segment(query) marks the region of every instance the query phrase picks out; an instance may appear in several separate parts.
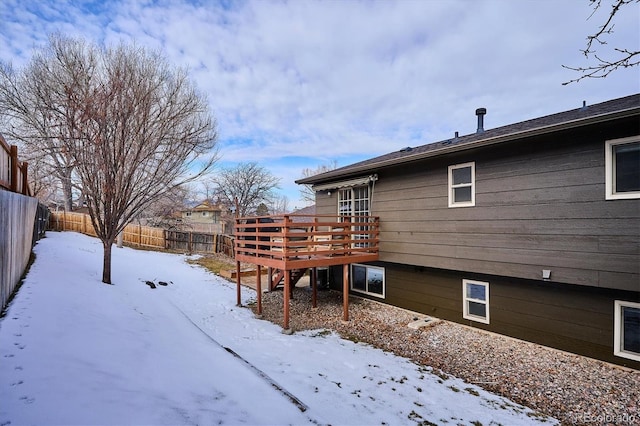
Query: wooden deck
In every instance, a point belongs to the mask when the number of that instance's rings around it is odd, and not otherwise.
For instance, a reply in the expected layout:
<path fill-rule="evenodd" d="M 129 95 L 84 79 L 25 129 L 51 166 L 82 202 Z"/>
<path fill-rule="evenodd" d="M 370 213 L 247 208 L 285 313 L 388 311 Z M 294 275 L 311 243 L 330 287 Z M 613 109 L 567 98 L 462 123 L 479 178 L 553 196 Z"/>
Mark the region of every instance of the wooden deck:
<path fill-rule="evenodd" d="M 284 330 L 289 332 L 289 303 L 292 287 L 292 278 L 303 270 L 312 269 L 311 282 L 313 290 L 313 306 L 316 307 L 316 268 L 343 265 L 343 281 L 344 307 L 343 320 L 348 321 L 349 264 L 376 261 L 378 257 L 379 218 L 371 216 L 343 216 L 319 215 L 311 216 L 282 215 L 278 216 L 243 217 L 235 219 L 235 253 L 236 267 L 239 272 L 241 262 L 256 264 L 257 293 L 258 315 L 262 313 L 261 297 L 262 293 L 261 267 L 269 267 L 269 277 L 274 276 L 273 271 L 277 271 L 284 279 Z M 241 305 L 240 288 L 240 279 L 237 277 L 237 304 Z M 269 282 L 269 289 L 273 288 L 275 283 Z"/>

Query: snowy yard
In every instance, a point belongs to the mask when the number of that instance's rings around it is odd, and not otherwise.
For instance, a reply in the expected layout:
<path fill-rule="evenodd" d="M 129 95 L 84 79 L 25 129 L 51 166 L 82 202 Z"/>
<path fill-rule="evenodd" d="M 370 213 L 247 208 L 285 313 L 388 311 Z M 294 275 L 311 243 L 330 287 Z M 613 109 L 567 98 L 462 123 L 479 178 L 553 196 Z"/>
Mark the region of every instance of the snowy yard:
<path fill-rule="evenodd" d="M 255 318 L 249 309 L 235 307 L 235 285 L 186 262 L 186 256 L 113 248 L 113 286 L 101 284 L 102 248 L 100 241 L 80 234 L 51 232 L 35 246 L 36 260 L 0 325 L 0 425 L 41 424 L 324 424 L 342 425 L 407 424 L 498 424 L 509 425 L 558 423 L 510 401 L 454 378 L 441 378 L 429 369 L 363 344 L 357 344 L 322 330 L 284 335 L 279 326 Z M 170 282 L 151 290 L 145 280 Z M 243 289 L 243 301 L 255 298 L 253 290 Z"/>

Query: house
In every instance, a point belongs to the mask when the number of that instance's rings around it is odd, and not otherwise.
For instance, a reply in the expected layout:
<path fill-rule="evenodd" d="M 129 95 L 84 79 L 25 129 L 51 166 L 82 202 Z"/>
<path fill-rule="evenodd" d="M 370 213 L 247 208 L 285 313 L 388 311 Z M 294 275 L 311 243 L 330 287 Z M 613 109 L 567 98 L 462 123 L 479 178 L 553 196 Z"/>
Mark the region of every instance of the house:
<path fill-rule="evenodd" d="M 351 293 L 451 321 L 626 366 L 640 370 L 640 93 L 493 129 L 484 129 L 485 108 L 476 110 L 478 129 L 475 133 L 415 147 L 411 147 L 296 181 L 314 186 L 317 214 L 338 214 L 343 216 L 374 215 L 379 218 L 379 260 L 350 266 L 348 289 Z M 329 278 L 332 288 L 346 288 L 341 267 L 331 266 Z"/>
<path fill-rule="evenodd" d="M 215 204 L 206 200 L 192 208 L 184 209 L 180 211 L 182 223 L 192 231 L 209 233 L 222 234 L 226 233 L 228 227 L 226 222 L 230 217 L 230 211 L 224 206 L 220 204 Z"/>

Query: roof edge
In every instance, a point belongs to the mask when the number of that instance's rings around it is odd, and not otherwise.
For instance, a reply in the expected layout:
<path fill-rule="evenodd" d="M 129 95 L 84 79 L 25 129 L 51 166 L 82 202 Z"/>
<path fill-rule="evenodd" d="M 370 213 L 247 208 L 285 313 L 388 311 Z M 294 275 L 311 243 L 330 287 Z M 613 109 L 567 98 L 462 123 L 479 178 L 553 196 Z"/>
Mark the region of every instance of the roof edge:
<path fill-rule="evenodd" d="M 295 184 L 314 184 L 338 178 L 342 178 L 363 172 L 369 172 L 381 168 L 404 164 L 451 153 L 508 142 L 527 137 L 536 136 L 593 124 L 629 117 L 640 114 L 640 106 L 630 108 L 577 119 L 564 122 L 506 134 L 470 142 L 445 147 L 431 151 L 407 155 L 402 157 L 382 161 L 349 168 L 343 172 L 332 173 L 331 171 L 318 175 L 296 180 Z"/>

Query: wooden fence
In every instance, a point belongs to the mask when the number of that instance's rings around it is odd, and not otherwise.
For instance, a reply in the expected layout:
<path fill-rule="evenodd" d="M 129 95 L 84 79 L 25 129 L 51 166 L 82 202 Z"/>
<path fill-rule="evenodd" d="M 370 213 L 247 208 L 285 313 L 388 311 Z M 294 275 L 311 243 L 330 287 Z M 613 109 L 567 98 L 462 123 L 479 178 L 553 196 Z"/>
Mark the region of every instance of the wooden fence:
<path fill-rule="evenodd" d="M 233 237 L 226 235 L 176 231 L 170 231 L 159 228 L 130 224 L 125 227 L 123 234 L 123 242 L 133 246 L 151 249 L 164 249 L 190 252 L 205 252 L 222 253 L 233 257 Z M 59 231 L 74 231 L 93 236 L 97 236 L 89 215 L 82 213 L 60 211 L 62 212 L 52 212 L 49 221 L 49 229 Z"/>
<path fill-rule="evenodd" d="M 189 252 L 208 252 L 221 253 L 231 257 L 234 257 L 234 238 L 228 235 L 220 234 L 212 234 L 181 231 L 165 231 L 166 248 L 174 250 L 183 250 Z"/>
<path fill-rule="evenodd" d="M 0 134 L 0 187 L 10 191 L 30 196 L 31 195 L 27 180 L 28 174 L 28 163 L 19 161 L 18 156 L 18 149 L 16 145 L 9 146 L 3 136 Z"/>
<path fill-rule="evenodd" d="M 19 282 L 28 264 L 32 247 L 34 232 L 34 224 L 38 207 L 37 199 L 8 191 L 0 189 L 0 309 L 4 308 Z"/>

